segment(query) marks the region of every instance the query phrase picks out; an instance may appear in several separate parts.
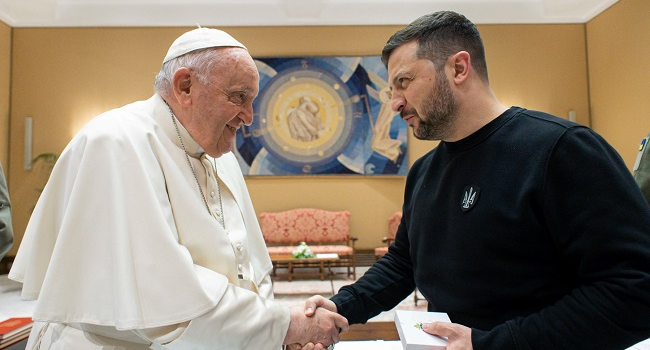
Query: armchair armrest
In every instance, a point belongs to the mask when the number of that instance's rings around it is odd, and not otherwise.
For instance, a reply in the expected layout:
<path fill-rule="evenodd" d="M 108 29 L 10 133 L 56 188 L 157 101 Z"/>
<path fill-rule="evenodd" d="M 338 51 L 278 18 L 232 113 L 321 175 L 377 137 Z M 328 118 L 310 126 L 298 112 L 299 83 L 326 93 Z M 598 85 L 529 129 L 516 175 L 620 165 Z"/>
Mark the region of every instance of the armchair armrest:
<path fill-rule="evenodd" d="M 355 245 L 355 243 L 358 239 L 357 237 L 351 236 L 348 239 L 348 243 L 353 249 Z"/>
<path fill-rule="evenodd" d="M 382 240 L 382 242 L 387 244 L 387 246 L 391 246 L 390 245 L 395 239 L 391 237 L 384 237 Z"/>

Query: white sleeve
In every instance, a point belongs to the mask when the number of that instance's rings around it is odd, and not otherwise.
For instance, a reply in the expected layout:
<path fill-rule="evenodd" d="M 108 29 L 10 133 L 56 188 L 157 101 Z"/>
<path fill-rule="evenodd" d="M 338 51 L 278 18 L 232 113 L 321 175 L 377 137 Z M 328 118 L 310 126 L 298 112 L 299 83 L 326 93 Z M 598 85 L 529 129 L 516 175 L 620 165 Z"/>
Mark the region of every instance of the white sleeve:
<path fill-rule="evenodd" d="M 266 298 L 270 300 L 274 300 L 273 287 L 271 278 L 269 274 L 266 274 L 266 275 L 259 285 L 258 288 L 259 295 Z"/>
<path fill-rule="evenodd" d="M 218 304 L 208 312 L 190 321 L 189 325 L 183 324 L 170 333 L 162 334 L 156 334 L 153 329 L 140 331 L 154 342 L 151 349 L 182 350 L 197 349 L 197 345 L 209 347 L 217 347 L 224 350 L 257 349 L 279 349 L 288 331 L 290 319 L 289 309 L 246 289 L 236 287 L 230 284 Z M 182 331 L 179 338 L 167 343 L 171 335 L 177 336 Z"/>

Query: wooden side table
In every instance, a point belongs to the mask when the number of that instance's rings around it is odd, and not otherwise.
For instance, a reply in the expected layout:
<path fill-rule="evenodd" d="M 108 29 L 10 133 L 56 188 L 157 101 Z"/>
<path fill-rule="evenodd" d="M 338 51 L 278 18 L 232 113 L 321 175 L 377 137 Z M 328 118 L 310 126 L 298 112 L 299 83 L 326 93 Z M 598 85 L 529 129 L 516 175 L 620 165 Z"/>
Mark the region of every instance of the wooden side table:
<path fill-rule="evenodd" d="M 331 283 L 332 290 L 332 294 L 334 294 L 333 278 L 332 263 L 338 262 L 341 258 L 336 254 L 320 254 L 313 258 L 292 258 L 290 254 L 272 254 L 270 255 L 273 265 L 273 276 L 278 277 L 287 276 L 288 281 L 292 281 L 294 277 L 319 277 L 321 281 L 325 279 L 325 269 L 327 268 L 328 272 L 327 274 Z M 309 267 L 318 267 L 319 271 L 317 273 L 307 272 L 298 272 L 297 268 L 307 268 Z M 286 267 L 289 272 L 282 274 L 277 274 L 277 268 Z"/>

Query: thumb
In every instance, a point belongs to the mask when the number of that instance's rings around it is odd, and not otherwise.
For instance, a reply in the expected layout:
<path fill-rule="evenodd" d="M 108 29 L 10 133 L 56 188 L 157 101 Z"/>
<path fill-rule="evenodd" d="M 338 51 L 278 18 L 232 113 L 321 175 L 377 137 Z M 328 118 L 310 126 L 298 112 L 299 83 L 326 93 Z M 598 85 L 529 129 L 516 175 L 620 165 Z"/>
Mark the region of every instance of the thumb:
<path fill-rule="evenodd" d="M 472 339 L 472 329 L 468 327 L 459 324 L 439 321 L 440 322 L 434 322 L 421 325 L 424 332 L 441 337 L 446 337 L 449 343 L 448 348 L 473 350 Z"/>
<path fill-rule="evenodd" d="M 444 322 L 434 322 L 430 323 L 422 323 L 422 330 L 427 333 L 434 335 L 440 336 L 447 337 L 452 334 L 452 329 L 449 327 L 452 323 Z"/>
<path fill-rule="evenodd" d="M 326 299 L 318 294 L 307 299 L 305 303 L 305 316 L 310 317 L 314 315 L 316 308 L 321 307 L 325 304 Z"/>

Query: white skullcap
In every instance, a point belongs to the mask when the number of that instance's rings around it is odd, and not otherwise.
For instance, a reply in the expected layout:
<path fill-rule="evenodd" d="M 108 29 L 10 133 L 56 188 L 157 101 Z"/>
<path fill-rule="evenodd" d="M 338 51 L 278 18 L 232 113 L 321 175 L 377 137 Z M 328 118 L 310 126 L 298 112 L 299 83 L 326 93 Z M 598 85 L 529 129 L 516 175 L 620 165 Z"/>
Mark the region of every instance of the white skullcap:
<path fill-rule="evenodd" d="M 169 48 L 168 52 L 163 61 L 163 64 L 170 60 L 196 50 L 214 47 L 238 47 L 246 49 L 246 47 L 224 31 L 208 28 L 198 28 L 185 33 L 176 39 Z"/>

